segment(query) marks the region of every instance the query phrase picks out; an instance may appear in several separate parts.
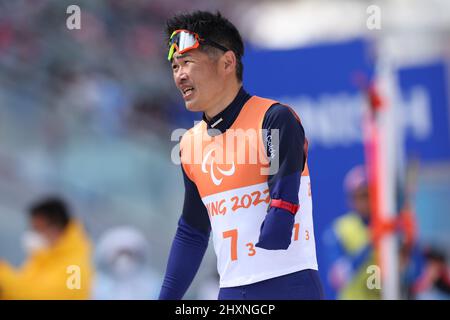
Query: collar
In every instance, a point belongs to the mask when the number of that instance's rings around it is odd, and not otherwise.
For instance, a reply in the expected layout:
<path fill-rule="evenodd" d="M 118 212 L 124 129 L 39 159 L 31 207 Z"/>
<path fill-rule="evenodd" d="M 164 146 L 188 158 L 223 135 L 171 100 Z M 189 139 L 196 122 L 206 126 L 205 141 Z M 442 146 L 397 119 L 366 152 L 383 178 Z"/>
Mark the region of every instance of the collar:
<path fill-rule="evenodd" d="M 209 121 L 203 113 L 203 121 L 205 121 L 207 125 L 208 133 L 212 129 L 218 130 L 223 133 L 233 124 L 240 112 L 245 103 L 252 97 L 241 87 L 238 93 L 234 99 L 225 109 L 215 116 Z"/>

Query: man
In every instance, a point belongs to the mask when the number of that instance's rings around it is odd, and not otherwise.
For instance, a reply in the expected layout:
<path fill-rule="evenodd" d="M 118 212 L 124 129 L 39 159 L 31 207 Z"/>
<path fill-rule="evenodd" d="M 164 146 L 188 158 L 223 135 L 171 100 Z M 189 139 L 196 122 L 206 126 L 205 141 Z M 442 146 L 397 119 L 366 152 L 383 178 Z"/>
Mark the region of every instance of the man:
<path fill-rule="evenodd" d="M 0 261 L 0 299 L 88 299 L 90 295 L 92 268 L 90 258 L 90 243 L 81 225 L 71 217 L 64 202 L 57 198 L 49 198 L 36 203 L 30 210 L 30 222 L 32 230 L 26 233 L 24 237 L 24 245 L 29 254 L 27 260 L 21 268 L 17 270 L 5 262 Z"/>
<path fill-rule="evenodd" d="M 376 289 L 369 289 L 367 285 L 367 266 L 375 264 L 370 227 L 370 223 L 371 209 L 369 199 L 368 181 L 364 166 L 360 165 L 353 168 L 348 172 L 344 179 L 344 188 L 347 194 L 351 211 L 337 218 L 329 229 L 324 233 L 324 243 L 327 249 L 327 257 L 330 262 L 330 266 L 328 274 L 328 278 L 333 289 L 337 291 L 339 299 L 362 299 L 366 300 L 371 299 L 381 299 L 380 290 Z"/>
<path fill-rule="evenodd" d="M 414 256 L 416 265 L 418 263 L 416 277 L 410 289 L 411 298 L 419 300 L 450 300 L 450 267 L 447 262 L 445 251 L 439 248 L 433 247 L 429 247 L 424 250 L 423 255 L 418 255 Z"/>
<path fill-rule="evenodd" d="M 307 161 L 307 144 L 302 126 L 298 117 L 290 108 L 271 100 L 249 95 L 242 87 L 243 70 L 242 59 L 244 49 L 241 37 L 236 27 L 218 13 L 196 12 L 175 16 L 167 22 L 167 34 L 169 42 L 169 55 L 175 83 L 182 95 L 188 110 L 203 112 L 203 120 L 184 135 L 180 143 L 180 150 L 185 189 L 184 206 L 170 254 L 166 272 L 159 299 L 181 299 L 191 283 L 198 269 L 208 244 L 209 235 L 212 229 L 220 281 L 219 299 L 321 299 L 323 295 L 320 280 L 318 276 L 312 216 L 312 206 Z M 263 156 L 256 161 L 251 161 L 252 155 L 262 150 Z M 243 137 L 238 133 L 247 132 Z"/>

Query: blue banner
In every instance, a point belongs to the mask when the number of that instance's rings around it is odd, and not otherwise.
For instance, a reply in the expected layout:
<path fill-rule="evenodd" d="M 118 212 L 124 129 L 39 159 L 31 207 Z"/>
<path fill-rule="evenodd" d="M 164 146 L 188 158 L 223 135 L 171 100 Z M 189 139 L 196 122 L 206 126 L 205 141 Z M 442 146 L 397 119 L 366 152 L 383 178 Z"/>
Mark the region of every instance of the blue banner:
<path fill-rule="evenodd" d="M 373 77 L 374 65 L 370 43 L 360 39 L 351 41 L 283 51 L 263 50 L 252 47 L 248 47 L 244 61 L 244 86 L 250 94 L 272 98 L 293 107 L 300 116 L 310 143 L 309 166 L 311 172 L 316 242 L 319 267 L 328 298 L 334 298 L 335 294 L 328 285 L 326 272 L 328 268 L 325 249 L 322 242 L 323 233 L 335 218 L 349 210 L 348 203 L 343 187 L 344 176 L 353 166 L 364 163 L 364 154 L 362 141 L 361 118 L 364 108 L 365 98 L 355 80 L 358 75 L 364 75 L 369 79 Z M 408 153 L 415 153 L 426 161 L 450 159 L 448 99 L 445 78 L 445 68 L 443 63 L 431 65 L 401 70 L 398 75 L 402 111 L 399 126 L 405 130 Z"/>

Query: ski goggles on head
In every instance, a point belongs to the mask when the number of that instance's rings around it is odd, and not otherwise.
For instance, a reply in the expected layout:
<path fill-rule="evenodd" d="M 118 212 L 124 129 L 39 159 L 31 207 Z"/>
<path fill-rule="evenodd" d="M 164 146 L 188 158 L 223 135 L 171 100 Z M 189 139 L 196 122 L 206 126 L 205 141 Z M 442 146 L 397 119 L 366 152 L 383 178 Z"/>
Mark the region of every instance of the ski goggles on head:
<path fill-rule="evenodd" d="M 180 29 L 174 31 L 171 36 L 169 41 L 169 45 L 168 60 L 171 61 L 173 57 L 173 54 L 177 51 L 182 54 L 190 50 L 195 49 L 199 47 L 200 43 L 213 46 L 224 51 L 225 52 L 230 50 L 227 48 L 211 40 L 201 39 L 198 34 L 184 29 Z"/>

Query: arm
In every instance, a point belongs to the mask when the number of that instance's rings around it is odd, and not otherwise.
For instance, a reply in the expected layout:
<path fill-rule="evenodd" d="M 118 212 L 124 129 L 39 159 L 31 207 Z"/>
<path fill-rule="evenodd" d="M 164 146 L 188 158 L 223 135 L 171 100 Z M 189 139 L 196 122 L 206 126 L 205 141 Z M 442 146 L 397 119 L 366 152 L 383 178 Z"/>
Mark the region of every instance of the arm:
<path fill-rule="evenodd" d="M 159 297 L 162 300 L 177 300 L 183 297 L 193 280 L 198 270 L 208 245 L 210 230 L 210 223 L 206 209 L 201 199 L 196 186 L 187 176 L 182 166 L 185 188 L 185 196 L 182 216 L 179 221 L 176 233 L 170 252 L 166 271 Z"/>
<path fill-rule="evenodd" d="M 85 266 L 86 262 L 84 258 L 79 259 L 75 258 L 81 269 L 80 289 L 72 290 L 66 286 L 71 277 L 66 272 L 67 266 L 73 264 L 75 260 L 69 258 L 53 259 L 51 265 L 47 258 L 45 264 L 45 268 L 42 267 L 43 263 L 38 257 L 31 256 L 20 269 L 16 269 L 5 262 L 0 261 L 0 300 L 4 299 L 9 300 L 20 300 L 24 299 L 28 300 L 69 299 L 88 299 L 90 285 L 88 284 L 90 277 L 90 270 Z"/>
<path fill-rule="evenodd" d="M 272 140 L 272 148 L 267 147 L 268 158 L 278 160 L 279 168 L 277 172 L 268 177 L 268 184 L 271 199 L 279 199 L 295 205 L 299 203 L 298 196 L 301 174 L 303 170 L 306 159 L 304 148 L 305 140 L 304 130 L 300 122 L 297 117 L 290 108 L 275 103 L 266 113 L 263 123 L 263 129 L 267 129 L 268 136 L 270 133 L 270 129 L 279 129 L 279 146 Z M 295 219 L 295 215 L 287 210 L 271 206 L 261 227 L 259 241 L 255 246 L 272 250 L 283 249 L 287 249 L 290 244 Z M 267 142 L 267 136 L 263 139 Z"/>
<path fill-rule="evenodd" d="M 323 243 L 327 251 L 326 259 L 329 266 L 328 273 L 328 279 L 332 287 L 336 290 L 342 289 L 352 278 L 358 271 L 368 260 L 373 252 L 373 249 L 370 243 L 357 252 L 352 254 L 345 249 L 340 238 L 339 237 L 333 227 L 331 227 L 324 231 L 323 239 Z"/>
<path fill-rule="evenodd" d="M 7 295 L 7 291 L 9 291 L 10 283 L 14 281 L 17 277 L 17 273 L 6 261 L 0 260 L 0 300 L 6 299 Z"/>

